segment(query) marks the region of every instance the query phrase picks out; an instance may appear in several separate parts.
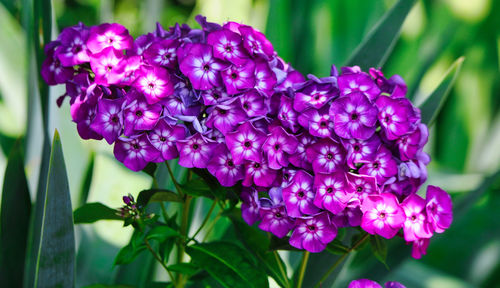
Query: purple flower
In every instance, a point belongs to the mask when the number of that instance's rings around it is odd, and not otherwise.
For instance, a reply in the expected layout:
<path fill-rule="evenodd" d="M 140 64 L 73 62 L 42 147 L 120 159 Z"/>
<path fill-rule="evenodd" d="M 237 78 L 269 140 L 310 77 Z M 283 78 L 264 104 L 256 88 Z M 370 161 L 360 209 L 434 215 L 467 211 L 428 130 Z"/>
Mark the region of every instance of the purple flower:
<path fill-rule="evenodd" d="M 359 280 L 355 280 L 351 281 L 348 287 L 349 288 L 381 288 L 383 287 L 376 282 L 368 279 L 357 279 Z"/>
<path fill-rule="evenodd" d="M 379 191 L 375 177 L 355 174 L 351 173 L 346 173 L 348 182 L 351 192 L 355 193 L 352 199 L 357 199 L 357 203 L 349 203 L 349 205 L 357 206 L 361 204 L 368 195 L 379 194 Z"/>
<path fill-rule="evenodd" d="M 284 200 L 287 210 L 289 216 L 294 217 L 300 217 L 304 214 L 311 215 L 319 212 L 319 209 L 313 203 L 315 197 L 315 193 L 313 190 L 313 177 L 309 174 L 302 170 L 298 170 L 295 174 L 291 180 L 289 185 L 283 189 L 283 196 Z"/>
<path fill-rule="evenodd" d="M 238 127 L 235 132 L 227 133 L 226 137 L 226 141 L 227 145 L 230 150 L 233 157 L 234 161 L 236 165 L 242 164 L 244 160 L 248 160 L 258 162 L 262 160 L 261 149 L 263 144 L 266 139 L 266 135 L 262 132 L 254 128 L 254 126 L 250 122 L 246 122 Z"/>
<path fill-rule="evenodd" d="M 77 123 L 77 129 L 78 133 L 82 139 L 94 139 L 99 140 L 103 139 L 103 136 L 94 131 L 90 126 L 94 120 L 96 115 L 97 106 L 88 104 L 89 103 L 79 101 L 75 101 L 75 102 L 71 107 L 73 117 L 73 121 Z"/>
<path fill-rule="evenodd" d="M 209 34 L 207 38 L 207 43 L 213 47 L 213 53 L 215 57 L 224 60 L 228 61 L 235 65 L 239 66 L 245 63 L 249 58 L 248 54 L 243 47 L 242 43 L 242 39 L 240 35 L 231 31 L 226 29 L 223 29 L 218 31 L 214 31 Z"/>
<path fill-rule="evenodd" d="M 164 119 L 159 120 L 155 127 L 148 134 L 148 138 L 150 142 L 156 149 L 160 151 L 162 156 L 164 160 L 169 160 L 177 158 L 179 155 L 176 145 L 176 141 L 185 139 L 186 135 L 186 127 L 179 125 L 171 125 Z"/>
<path fill-rule="evenodd" d="M 366 140 L 350 139 L 346 140 L 342 139 L 341 141 L 344 147 L 347 151 L 347 163 L 351 169 L 357 169 L 356 164 L 364 162 L 371 162 L 374 158 L 378 149 L 381 144 L 380 138 L 376 134 Z"/>
<path fill-rule="evenodd" d="M 367 73 L 361 72 L 362 73 L 344 74 L 338 77 L 338 86 L 340 90 L 341 95 L 346 95 L 350 94 L 354 92 L 358 92 L 364 94 L 370 101 L 374 101 L 378 97 L 381 92 L 379 88 Z M 343 73 L 345 68 L 343 67 Z"/>
<path fill-rule="evenodd" d="M 95 83 L 106 86 L 108 85 L 117 84 L 121 82 L 124 75 L 124 70 L 126 62 L 125 60 L 125 56 L 120 52 L 111 47 L 109 47 L 96 54 L 91 55 L 90 60 L 90 64 L 93 71 L 95 75 Z"/>
<path fill-rule="evenodd" d="M 145 168 L 148 162 L 159 162 L 163 161 L 159 151 L 152 146 L 148 140 L 145 134 L 141 134 L 132 138 L 127 138 L 121 137 L 116 140 L 113 151 L 116 159 L 123 163 L 126 167 L 134 171 L 139 171 Z"/>
<path fill-rule="evenodd" d="M 402 161 L 407 161 L 411 159 L 415 159 L 418 151 L 420 151 L 427 142 L 428 138 L 428 130 L 426 125 L 419 123 L 416 130 L 412 133 L 401 137 L 396 140 L 399 149 L 400 155 Z"/>
<path fill-rule="evenodd" d="M 241 108 L 245 111 L 248 117 L 253 117 L 264 116 L 268 113 L 268 109 L 265 102 L 265 98 L 260 95 L 257 91 L 252 89 L 238 97 L 240 104 Z"/>
<path fill-rule="evenodd" d="M 269 98 L 273 94 L 275 86 L 277 82 L 277 78 L 275 74 L 271 69 L 268 62 L 260 59 L 257 59 L 255 63 L 255 89 L 262 93 Z"/>
<path fill-rule="evenodd" d="M 413 243 L 412 248 L 412 257 L 416 259 L 420 259 L 422 256 L 426 254 L 429 243 L 430 242 L 430 238 L 423 238 L 419 239 L 416 239 L 418 240 L 411 242 Z"/>
<path fill-rule="evenodd" d="M 288 134 L 282 127 L 278 126 L 271 129 L 271 133 L 263 144 L 262 148 L 267 156 L 268 163 L 270 168 L 275 169 L 279 169 L 283 167 L 287 167 L 289 163 L 288 156 L 292 154 L 296 151 L 298 144 L 297 140 L 293 135 Z"/>
<path fill-rule="evenodd" d="M 127 50 L 127 55 L 133 56 L 136 55 L 143 55 L 144 51 L 151 46 L 156 39 L 156 37 L 153 33 L 149 33 L 147 34 L 141 35 L 137 37 L 134 41 L 133 46 L 131 49 Z"/>
<path fill-rule="evenodd" d="M 237 66 L 233 65 L 226 69 L 221 72 L 222 78 L 228 94 L 236 94 L 242 90 L 246 89 L 253 88 L 255 84 L 254 72 L 255 68 L 255 63 L 252 61 L 248 61 L 241 66 Z"/>
<path fill-rule="evenodd" d="M 150 66 L 143 66 L 140 70 L 134 83 L 134 87 L 141 92 L 145 97 L 148 104 L 154 104 L 164 99 L 173 94 L 174 91 L 172 83 L 170 79 L 170 75 L 166 69 L 158 67 Z"/>
<path fill-rule="evenodd" d="M 280 238 L 286 236 L 290 230 L 294 227 L 294 221 L 287 215 L 286 210 L 284 205 L 279 206 L 267 207 L 260 207 L 259 212 L 262 221 L 259 225 L 260 229 L 271 233 Z"/>
<path fill-rule="evenodd" d="M 124 110 L 124 133 L 126 136 L 130 136 L 134 134 L 138 131 L 150 130 L 154 128 L 160 117 L 162 109 L 161 105 L 157 104 L 149 105 L 145 102 L 144 96 L 135 90 L 131 90 L 126 96 L 126 100 Z"/>
<path fill-rule="evenodd" d="M 394 140 L 406 134 L 408 134 L 414 131 L 420 118 L 419 114 L 409 100 L 404 98 L 395 99 L 385 96 L 381 96 L 376 100 L 376 105 L 379 109 L 378 118 L 382 128 L 388 140 Z"/>
<path fill-rule="evenodd" d="M 177 49 L 179 46 L 179 42 L 175 40 L 167 39 L 168 40 L 163 40 L 152 44 L 144 51 L 143 56 L 145 62 L 151 65 L 162 66 L 172 69 L 176 67 L 177 61 Z"/>
<path fill-rule="evenodd" d="M 316 140 L 306 132 L 305 132 L 295 136 L 297 137 L 298 143 L 296 151 L 294 154 L 289 156 L 289 161 L 294 165 L 301 168 L 306 169 L 310 169 L 311 167 L 311 162 L 309 162 L 308 157 L 306 152 L 308 147 Z"/>
<path fill-rule="evenodd" d="M 243 37 L 243 44 L 245 49 L 250 53 L 254 55 L 260 55 L 266 59 L 270 59 L 274 54 L 274 49 L 270 41 L 266 38 L 264 34 L 257 30 L 249 26 L 243 25 L 239 27 L 239 31 Z"/>
<path fill-rule="evenodd" d="M 200 111 L 201 107 L 200 105 L 195 105 L 188 107 L 182 100 L 182 99 L 176 96 L 173 95 L 168 97 L 162 103 L 164 106 L 165 110 L 164 114 L 167 114 L 178 117 L 183 116 L 198 116 Z"/>
<path fill-rule="evenodd" d="M 448 229 L 451 224 L 453 219 L 452 208 L 452 203 L 450 195 L 440 188 L 435 186 L 429 185 L 427 189 L 426 200 L 426 209 L 428 221 L 429 221 L 435 232 L 440 233 L 444 232 L 445 229 Z"/>
<path fill-rule="evenodd" d="M 221 84 L 220 70 L 224 69 L 225 65 L 219 60 L 213 57 L 212 52 L 212 47 L 205 44 L 193 44 L 190 48 L 187 56 L 183 58 L 180 64 L 180 69 L 184 75 L 188 77 L 192 84 L 193 88 L 200 90 L 208 90 Z"/>
<path fill-rule="evenodd" d="M 205 123 L 207 127 L 211 128 L 215 128 L 219 130 L 224 135 L 235 130 L 235 127 L 246 119 L 245 114 L 234 102 L 229 105 L 218 105 L 213 108 L 209 110 L 209 115 Z"/>
<path fill-rule="evenodd" d="M 217 143 L 211 141 L 207 139 L 200 134 L 197 133 L 184 140 L 177 140 L 176 145 L 180 155 L 178 164 L 187 168 L 206 168 L 215 148 Z"/>
<path fill-rule="evenodd" d="M 61 33 L 58 38 L 61 42 L 61 45 L 56 51 L 57 56 L 63 66 L 72 66 L 84 63 L 90 60 L 86 44 L 87 39 L 89 35 L 89 31 L 86 27 L 80 30 L 76 27 L 69 27 L 64 29 Z"/>
<path fill-rule="evenodd" d="M 122 50 L 131 48 L 133 44 L 133 38 L 129 34 L 128 30 L 120 24 L 115 23 L 109 24 L 110 23 L 105 23 L 98 26 L 95 26 L 90 29 L 90 33 L 89 37 L 87 41 L 87 46 L 90 51 L 95 54 L 100 52 L 106 48 L 111 47 L 117 50 Z"/>
<path fill-rule="evenodd" d="M 114 100 L 108 99 L 101 99 L 98 104 L 98 108 L 95 117 L 90 126 L 93 130 L 102 135 L 109 144 L 111 144 L 121 135 L 123 127 L 123 114 L 122 110 L 123 98 Z"/>
<path fill-rule="evenodd" d="M 335 96 L 334 91 L 331 84 L 318 84 L 314 82 L 312 84 L 307 86 L 300 92 L 296 92 L 294 100 L 294 109 L 299 112 L 311 107 L 315 109 L 319 109 L 322 107 Z"/>
<path fill-rule="evenodd" d="M 307 148 L 306 153 L 308 159 L 312 164 L 313 171 L 316 173 L 330 173 L 337 170 L 344 170 L 343 164 L 345 163 L 345 153 L 343 147 L 339 144 L 329 138 L 324 138 L 311 145 Z M 397 167 L 396 170 L 397 173 Z"/>
<path fill-rule="evenodd" d="M 279 111 L 277 116 L 283 126 L 295 132 L 299 129 L 298 124 L 298 113 L 293 109 L 292 104 L 292 99 L 282 94 L 281 98 Z"/>
<path fill-rule="evenodd" d="M 390 151 L 384 146 L 380 146 L 375 157 L 374 157 L 373 161 L 365 163 L 359 170 L 359 173 L 366 175 L 373 176 L 377 179 L 377 183 L 380 185 L 384 184 L 386 180 L 393 176 L 397 175 L 398 171 L 398 167 L 396 162 Z"/>
<path fill-rule="evenodd" d="M 334 133 L 334 123 L 330 119 L 330 115 L 327 113 L 321 113 L 317 110 L 313 109 L 309 109 L 302 112 L 298 118 L 300 125 L 308 129 L 309 133 L 314 136 L 322 138 L 331 137 Z"/>
<path fill-rule="evenodd" d="M 368 139 L 375 133 L 377 118 L 377 108 L 373 106 L 363 94 L 359 93 L 352 93 L 334 101 L 330 107 L 330 115 L 334 120 L 334 129 L 337 135 L 343 138 L 350 139 L 354 138 L 364 140 Z"/>
<path fill-rule="evenodd" d="M 226 187 L 230 187 L 235 185 L 237 181 L 244 179 L 244 169 L 243 165 L 235 165 L 232 159 L 232 155 L 231 154 L 224 143 L 219 143 L 213 152 L 213 155 L 207 166 L 208 171 L 215 176 L 221 185 Z"/>
<path fill-rule="evenodd" d="M 393 194 L 387 193 L 383 193 L 379 195 L 370 195 L 366 197 L 362 203 L 361 208 L 363 215 L 361 226 L 362 229 L 371 234 L 377 234 L 388 239 L 394 237 L 402 226 L 405 220 L 405 215 L 403 210 L 400 206 L 397 199 Z"/>
<path fill-rule="evenodd" d="M 215 87 L 215 88 L 208 90 L 203 91 L 201 92 L 201 96 L 203 99 L 203 103 L 206 105 L 214 105 L 223 103 L 228 100 L 231 99 L 223 87 Z"/>
<path fill-rule="evenodd" d="M 298 218 L 295 222 L 295 228 L 289 240 L 290 245 L 299 249 L 304 249 L 310 252 L 316 253 L 324 250 L 327 244 L 334 240 L 337 234 L 337 228 L 331 222 L 327 213 L 324 212 L 312 217 L 302 218 Z"/>
<path fill-rule="evenodd" d="M 245 177 L 242 183 L 244 187 L 245 186 L 250 186 L 254 184 L 261 187 L 271 187 L 275 181 L 277 177 L 278 172 L 272 169 L 268 166 L 266 161 L 263 159 L 260 163 L 258 162 L 249 161 L 245 163 Z"/>
<path fill-rule="evenodd" d="M 251 188 L 243 187 L 240 197 L 242 201 L 241 208 L 242 213 L 242 217 L 248 225 L 253 225 L 256 221 L 260 220 L 259 210 L 260 208 L 257 189 L 250 187 Z"/>
<path fill-rule="evenodd" d="M 432 235 L 432 231 L 429 223 L 427 222 L 425 212 L 425 200 L 416 194 L 412 194 L 405 199 L 401 205 L 406 215 L 406 219 L 403 225 L 404 239 L 409 242 L 415 241 L 421 238 L 430 238 Z"/>
<path fill-rule="evenodd" d="M 46 83 L 50 85 L 54 85 L 64 83 L 71 79 L 73 77 L 74 69 L 71 67 L 66 67 L 62 66 L 60 61 L 55 53 L 55 50 L 59 44 L 58 42 L 50 42 L 45 48 L 45 53 L 47 57 L 42 64 L 41 70 L 41 74 Z"/>
<path fill-rule="evenodd" d="M 314 178 L 314 187 L 316 194 L 314 200 L 314 204 L 321 209 L 325 209 L 335 214 L 337 214 L 344 210 L 347 204 L 354 194 L 349 191 L 346 179 L 344 172 L 334 172 L 329 174 L 317 173 Z"/>

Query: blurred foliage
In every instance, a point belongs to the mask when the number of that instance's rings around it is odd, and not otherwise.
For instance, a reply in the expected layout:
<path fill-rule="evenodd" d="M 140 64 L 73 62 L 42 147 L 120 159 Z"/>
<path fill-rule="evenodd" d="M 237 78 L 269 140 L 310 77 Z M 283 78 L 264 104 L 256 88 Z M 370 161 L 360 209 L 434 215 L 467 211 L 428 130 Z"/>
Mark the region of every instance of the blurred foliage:
<path fill-rule="evenodd" d="M 465 56 L 461 72 L 432 129 L 428 151 L 434 160 L 429 167 L 429 184 L 441 186 L 453 195 L 456 218 L 450 230 L 432 239 L 427 256 L 420 260 L 409 260 L 409 249 L 398 238 L 388 242 L 387 270 L 383 264 L 367 257 L 372 254 L 369 245 L 365 246 L 338 271 L 338 279 L 332 286 L 343 287 L 354 277 L 369 277 L 379 280 L 398 280 L 410 287 L 500 287 L 500 180 L 500 112 L 500 0 L 418 0 L 404 24 L 401 36 L 383 69 L 386 75 L 400 74 L 408 83 L 410 98 L 420 104 L 437 87 L 446 71 L 457 58 Z M 193 17 L 199 13 L 207 16 L 209 21 L 220 22 L 231 20 L 252 25 L 266 33 L 280 55 L 304 74 L 328 75 L 331 63 L 341 67 L 373 26 L 396 1 L 336 0 L 144 0 L 53 0 L 52 36 L 63 28 L 82 22 L 88 25 L 116 21 L 128 27 L 134 36 L 154 29 L 156 21 L 167 27 L 177 22 L 197 26 Z M 58 109 L 55 105 L 55 98 L 63 93 L 63 87 L 51 88 L 47 102 L 40 102 L 39 93 L 46 93 L 37 83 L 38 74 L 35 42 L 44 40 L 33 36 L 32 26 L 39 15 L 34 14 L 32 8 L 45 2 L 36 0 L 0 0 L 0 35 L 3 40 L 0 46 L 0 167 L 3 172 L 16 138 L 23 137 L 26 175 L 32 200 L 35 196 L 42 162 L 41 153 L 54 128 L 60 130 L 74 208 L 87 202 L 102 202 L 111 207 L 121 206 L 121 196 L 130 193 L 135 194 L 148 187 L 153 187 L 149 175 L 130 172 L 112 159 L 110 146 L 96 141 L 82 141 L 71 123 L 68 108 Z M 143 285 L 154 271 L 150 254 L 142 254 L 135 262 L 124 268 L 113 267 L 113 260 L 119 248 L 128 242 L 132 229 L 121 227 L 120 223 L 102 221 L 93 225 L 77 227 L 76 287 L 98 283 L 116 283 Z M 237 239 L 236 232 L 228 219 L 222 217 L 205 238 Z M 198 198 L 190 212 L 196 228 L 209 208 L 210 202 Z M 289 270 L 297 266 L 299 253 L 281 251 Z M 172 217 L 181 212 L 174 203 L 166 208 Z M 167 281 L 166 276 L 158 272 L 157 281 Z M 43 118 L 42 108 L 47 105 L 48 119 Z M 165 173 L 165 167 L 160 167 L 156 173 Z M 160 188 L 169 189 L 173 188 L 160 183 Z M 179 178 L 184 171 L 174 171 Z M 49 27 L 51 23 L 42 23 L 42 27 Z"/>

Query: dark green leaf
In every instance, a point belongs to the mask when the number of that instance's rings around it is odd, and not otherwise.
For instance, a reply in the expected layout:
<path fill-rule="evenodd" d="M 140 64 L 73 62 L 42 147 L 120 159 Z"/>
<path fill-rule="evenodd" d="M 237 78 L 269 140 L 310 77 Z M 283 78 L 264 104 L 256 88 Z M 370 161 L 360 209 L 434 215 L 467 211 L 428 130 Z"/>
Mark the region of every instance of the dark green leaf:
<path fill-rule="evenodd" d="M 349 247 L 348 247 L 344 245 L 337 239 L 335 239 L 335 240 L 328 244 L 326 248 L 327 251 L 333 254 L 337 255 L 341 255 L 345 254 L 349 251 Z"/>
<path fill-rule="evenodd" d="M 421 118 L 422 123 L 429 125 L 428 126 L 432 125 L 440 111 L 455 81 L 463 63 L 465 57 L 460 57 L 453 63 L 446 73 L 443 79 L 435 90 L 431 94 L 419 107 L 421 110 Z"/>
<path fill-rule="evenodd" d="M 144 234 L 136 229 L 133 234 L 129 243 L 120 250 L 115 258 L 115 265 L 121 265 L 130 263 L 134 261 L 141 251 L 145 250 L 147 248 L 144 242 Z"/>
<path fill-rule="evenodd" d="M 213 193 L 213 189 L 208 186 L 207 182 L 202 179 L 198 178 L 192 180 L 181 186 L 183 192 L 189 195 L 197 197 L 200 196 L 207 197 L 213 199 L 214 197 Z"/>
<path fill-rule="evenodd" d="M 372 235 L 374 236 L 370 236 L 370 243 L 372 251 L 375 257 L 382 263 L 387 266 L 386 262 L 387 256 L 387 244 L 385 240 L 381 237 L 377 235 Z"/>
<path fill-rule="evenodd" d="M 176 231 L 167 226 L 157 226 L 153 228 L 147 233 L 146 239 L 151 240 L 155 240 L 161 243 L 170 238 L 180 236 L 180 234 Z"/>
<path fill-rule="evenodd" d="M 190 276 L 195 274 L 196 273 L 200 270 L 197 266 L 191 263 L 178 263 L 180 264 L 175 264 L 168 266 L 169 270 L 175 272 Z"/>
<path fill-rule="evenodd" d="M 97 284 L 92 284 L 94 285 L 90 285 L 82 287 L 83 288 L 134 288 L 134 286 L 122 285 L 115 285 Z"/>
<path fill-rule="evenodd" d="M 118 215 L 118 211 L 109 207 L 105 206 L 104 204 L 98 203 L 87 203 L 75 210 L 73 214 L 74 218 L 74 224 L 89 223 L 93 223 L 100 220 L 123 220 L 123 218 Z"/>
<path fill-rule="evenodd" d="M 268 287 L 267 276 L 249 255 L 245 250 L 229 242 L 213 242 L 194 245 L 187 247 L 186 251 L 191 257 L 194 264 L 204 269 L 223 286 L 232 288 L 243 287 Z"/>
<path fill-rule="evenodd" d="M 137 199 L 137 203 L 139 207 L 140 208 L 144 208 L 148 203 L 157 202 L 182 202 L 182 200 L 178 194 L 174 192 L 168 190 L 160 189 L 151 189 L 147 190 L 144 190 L 140 192 Z"/>
<path fill-rule="evenodd" d="M 5 277 L 2 284 L 8 287 L 22 287 L 23 274 L 25 261 L 26 249 L 31 210 L 31 202 L 28 185 L 24 169 L 24 165 L 21 142 L 17 141 L 14 145 L 12 150 L 9 156 L 5 173 L 2 194 L 0 224 L 0 252 L 1 254 L 0 271 Z"/>
<path fill-rule="evenodd" d="M 86 168 L 79 196 L 79 201 L 78 205 L 82 205 L 86 203 L 88 198 L 92 181 L 95 162 L 95 153 L 91 151 L 88 164 Z"/>
<path fill-rule="evenodd" d="M 158 165 L 155 163 L 149 162 L 146 167 L 142 170 L 144 172 L 152 177 L 154 177 L 156 172 L 157 168 Z"/>
<path fill-rule="evenodd" d="M 43 201 L 41 227 L 40 245 L 36 262 L 36 268 L 34 276 L 34 287 L 74 287 L 75 244 L 71 203 L 69 187 L 65 164 L 59 134 L 56 129 L 54 136 L 48 171 L 47 187 L 44 199 L 37 199 L 37 201 Z M 34 223 L 40 223 L 36 219 Z"/>
<path fill-rule="evenodd" d="M 360 66 L 363 70 L 367 70 L 371 67 L 382 67 L 393 49 L 399 36 L 402 25 L 407 16 L 414 4 L 415 0 L 399 0 L 383 17 L 374 27 L 363 40 L 350 57 L 345 66 L 352 66 L 356 65 Z"/>

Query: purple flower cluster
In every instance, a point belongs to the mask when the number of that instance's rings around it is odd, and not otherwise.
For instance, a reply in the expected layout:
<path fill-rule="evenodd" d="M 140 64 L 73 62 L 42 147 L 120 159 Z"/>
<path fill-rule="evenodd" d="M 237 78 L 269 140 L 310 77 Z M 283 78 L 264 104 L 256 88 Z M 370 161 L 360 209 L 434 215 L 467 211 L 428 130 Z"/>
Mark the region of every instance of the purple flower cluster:
<path fill-rule="evenodd" d="M 166 30 L 158 25 L 156 31 L 133 39 L 125 28 L 118 24 L 103 24 L 89 28 L 82 24 L 64 29 L 57 39 L 45 47 L 47 58 L 43 64 L 42 75 L 49 85 L 66 84 L 66 94 L 57 100 L 59 106 L 66 97 L 70 98 L 71 114 L 82 139 L 104 139 L 114 146 L 115 157 L 132 171 L 140 171 L 149 163 L 179 158 L 179 165 L 189 168 L 206 168 L 223 186 L 230 187 L 238 183 L 243 186 L 241 207 L 244 220 L 251 225 L 258 221 L 261 229 L 280 237 L 290 235 L 290 245 L 313 252 L 320 252 L 336 237 L 338 228 L 359 226 L 369 233 L 392 239 L 402 229 L 405 240 L 414 246 L 414 258 L 424 254 L 430 238 L 434 232 L 441 233 L 451 225 L 452 207 L 450 196 L 439 188 L 430 186 L 425 199 L 415 194 L 427 177 L 426 166 L 431 158 L 422 150 L 428 138 L 427 126 L 420 122 L 420 112 L 405 96 L 407 88 L 400 76 L 385 78 L 381 71 L 373 68 L 366 74 L 358 66 L 341 68 L 341 73 L 333 66 L 329 77 L 321 78 L 309 75 L 307 80 L 279 57 L 264 34 L 249 26 L 231 22 L 221 25 L 207 22 L 204 17 L 197 16 L 202 29 L 192 29 L 186 25 L 177 25 Z"/>
<path fill-rule="evenodd" d="M 348 288 L 382 288 L 382 286 L 376 282 L 368 279 L 359 279 L 353 281 L 349 284 Z M 386 282 L 384 285 L 385 288 L 406 288 L 405 286 L 398 282 L 390 281 L 391 282 Z"/>

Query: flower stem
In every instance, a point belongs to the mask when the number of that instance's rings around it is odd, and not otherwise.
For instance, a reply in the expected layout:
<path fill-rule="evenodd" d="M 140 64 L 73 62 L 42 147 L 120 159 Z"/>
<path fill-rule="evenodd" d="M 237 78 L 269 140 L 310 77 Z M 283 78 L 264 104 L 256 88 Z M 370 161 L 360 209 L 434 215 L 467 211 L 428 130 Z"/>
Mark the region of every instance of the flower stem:
<path fill-rule="evenodd" d="M 178 192 L 181 197 L 183 196 L 182 190 L 174 175 L 170 165 L 168 161 L 165 161 L 165 163 L 167 167 L 168 172 L 175 187 L 177 192 Z"/>
<path fill-rule="evenodd" d="M 185 195 L 185 201 L 184 199 L 182 214 L 180 230 L 180 233 L 186 240 L 187 236 L 188 220 L 190 204 L 192 199 L 193 198 L 189 195 Z M 185 244 L 181 239 L 178 244 L 177 263 L 177 264 L 182 263 L 184 257 L 185 247 L 186 242 Z M 182 274 L 177 274 L 177 283 L 180 287 L 184 287 L 183 286 Z"/>
<path fill-rule="evenodd" d="M 273 254 L 275 258 L 277 263 L 281 274 L 285 281 L 286 287 L 290 287 L 290 285 L 288 277 L 284 266 L 283 265 L 282 261 L 280 261 L 280 258 L 277 251 L 275 250 L 273 250 Z"/>
<path fill-rule="evenodd" d="M 350 253 L 351 252 L 357 248 L 369 238 L 370 234 L 366 233 L 365 234 L 360 240 L 359 240 L 340 257 L 329 269 L 323 276 L 316 285 L 315 287 L 321 287 L 321 285 L 337 267 Z"/>
<path fill-rule="evenodd" d="M 222 209 L 221 209 L 212 221 L 208 227 L 206 232 L 202 240 L 203 243 L 208 237 L 210 233 L 214 228 L 217 221 L 218 221 L 222 214 L 224 210 Z"/>
<path fill-rule="evenodd" d="M 152 254 L 156 260 L 160 263 L 167 272 L 175 288 L 178 288 L 177 284 L 174 281 L 175 278 L 174 277 L 172 273 L 168 268 L 167 266 L 161 258 L 152 247 L 147 239 L 145 237 L 144 241 L 148 249 Z"/>
<path fill-rule="evenodd" d="M 188 239 L 187 242 L 188 243 L 192 240 L 196 239 L 195 238 L 202 229 L 205 226 L 209 219 L 217 203 L 217 199 L 214 199 L 214 200 L 207 214 L 202 223 L 193 236 Z"/>
<path fill-rule="evenodd" d="M 310 252 L 308 251 L 304 251 L 301 263 L 299 269 L 299 274 L 297 279 L 296 288 L 300 288 L 302 287 L 302 283 L 304 278 L 305 272 L 309 258 Z"/>

